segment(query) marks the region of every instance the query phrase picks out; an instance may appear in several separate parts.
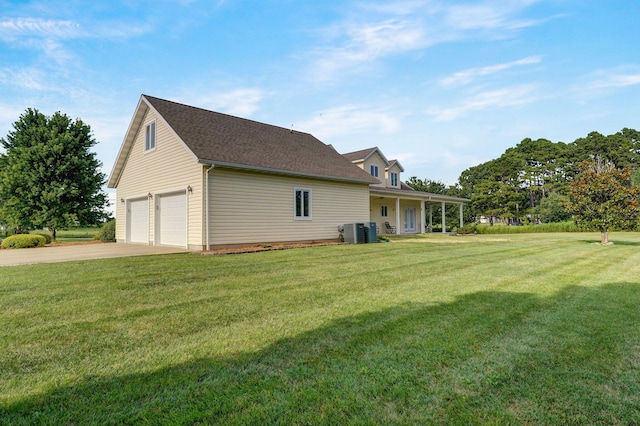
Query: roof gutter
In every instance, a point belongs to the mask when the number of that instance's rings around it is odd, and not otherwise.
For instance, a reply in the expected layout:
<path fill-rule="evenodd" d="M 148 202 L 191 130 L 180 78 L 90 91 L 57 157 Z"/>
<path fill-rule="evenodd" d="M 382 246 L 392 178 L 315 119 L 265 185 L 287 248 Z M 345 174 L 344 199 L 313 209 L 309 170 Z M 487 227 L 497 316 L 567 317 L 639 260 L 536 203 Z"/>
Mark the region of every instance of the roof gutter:
<path fill-rule="evenodd" d="M 430 201 L 458 203 L 465 203 L 472 201 L 469 199 L 437 194 L 428 193 L 420 191 L 410 191 L 398 190 L 383 188 L 379 188 L 371 187 L 370 192 L 382 195 L 403 196 L 407 198 L 420 199 Z"/>
<path fill-rule="evenodd" d="M 348 182 L 354 183 L 371 184 L 380 183 L 377 179 L 374 180 L 342 177 L 317 174 L 293 171 L 289 170 L 277 169 L 241 164 L 223 162 L 199 159 L 199 163 L 207 165 L 225 167 L 234 169 L 245 170 L 267 173 L 274 174 L 296 176 L 328 180 Z"/>

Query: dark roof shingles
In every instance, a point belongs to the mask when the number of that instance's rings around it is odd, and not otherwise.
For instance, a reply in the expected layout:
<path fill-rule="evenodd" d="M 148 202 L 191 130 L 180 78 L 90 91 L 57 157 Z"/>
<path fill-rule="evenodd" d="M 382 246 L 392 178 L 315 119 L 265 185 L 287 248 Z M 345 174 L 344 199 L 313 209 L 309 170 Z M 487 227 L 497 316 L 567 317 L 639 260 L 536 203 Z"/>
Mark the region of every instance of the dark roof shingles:
<path fill-rule="evenodd" d="M 351 152 L 343 154 L 344 157 L 353 162 L 360 161 L 361 161 L 368 157 L 373 152 L 378 149 L 375 147 L 371 148 L 369 148 L 353 152 Z"/>
<path fill-rule="evenodd" d="M 338 153 L 332 147 L 321 142 L 310 134 L 291 130 L 182 104 L 149 96 L 142 95 L 165 120 L 200 161 L 226 164 L 240 167 L 257 168 L 287 173 L 365 182 L 372 182 L 372 177 Z"/>

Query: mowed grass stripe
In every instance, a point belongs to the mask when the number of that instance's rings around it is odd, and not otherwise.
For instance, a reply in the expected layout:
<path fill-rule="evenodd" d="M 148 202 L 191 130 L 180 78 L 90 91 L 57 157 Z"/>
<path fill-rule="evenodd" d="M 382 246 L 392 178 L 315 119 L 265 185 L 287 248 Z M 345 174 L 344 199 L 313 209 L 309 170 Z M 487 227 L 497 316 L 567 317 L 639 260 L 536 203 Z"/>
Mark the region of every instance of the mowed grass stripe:
<path fill-rule="evenodd" d="M 640 235 L 616 233 L 611 239 L 622 243 L 612 247 L 595 246 L 596 234 L 455 237 L 424 236 L 378 245 L 329 247 L 217 257 L 182 255 L 3 268 L 0 367 L 4 373 L 0 381 L 1 417 L 11 423 L 210 423 L 229 424 L 300 423 L 446 423 L 451 424 L 508 423 L 564 424 L 597 422 L 627 424 L 640 422 L 638 405 L 639 335 L 637 264 Z"/>

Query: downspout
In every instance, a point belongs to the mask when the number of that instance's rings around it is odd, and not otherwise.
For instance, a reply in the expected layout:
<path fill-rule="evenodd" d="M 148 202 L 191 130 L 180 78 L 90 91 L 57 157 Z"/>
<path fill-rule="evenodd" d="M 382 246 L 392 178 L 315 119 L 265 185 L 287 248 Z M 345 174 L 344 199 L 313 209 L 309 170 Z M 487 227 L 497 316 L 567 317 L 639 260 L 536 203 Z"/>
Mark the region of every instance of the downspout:
<path fill-rule="evenodd" d="M 216 166 L 212 163 L 211 166 L 207 169 L 205 175 L 206 181 L 205 188 L 206 186 L 205 192 L 206 190 L 205 202 L 206 206 L 205 207 L 205 212 L 206 218 L 205 216 L 206 228 L 206 249 L 210 251 L 210 231 L 209 226 L 210 222 L 209 197 L 209 172 Z"/>

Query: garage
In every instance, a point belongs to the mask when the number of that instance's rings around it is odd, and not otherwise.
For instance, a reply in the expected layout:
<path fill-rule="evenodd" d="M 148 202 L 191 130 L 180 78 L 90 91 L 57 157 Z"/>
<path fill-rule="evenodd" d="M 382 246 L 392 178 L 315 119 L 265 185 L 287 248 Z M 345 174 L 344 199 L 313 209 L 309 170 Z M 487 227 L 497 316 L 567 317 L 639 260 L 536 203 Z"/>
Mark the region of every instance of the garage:
<path fill-rule="evenodd" d="M 156 244 L 162 245 L 183 247 L 187 247 L 187 197 L 185 191 L 165 194 L 158 194 L 156 197 L 156 227 L 157 233 L 156 240 Z"/>
<path fill-rule="evenodd" d="M 147 197 L 127 201 L 127 218 L 126 241 L 130 243 L 149 244 L 149 201 Z"/>

